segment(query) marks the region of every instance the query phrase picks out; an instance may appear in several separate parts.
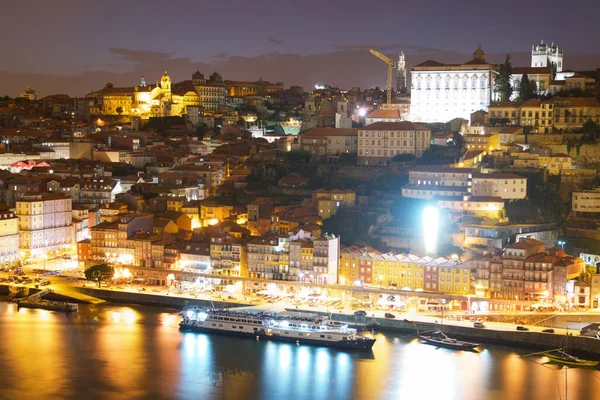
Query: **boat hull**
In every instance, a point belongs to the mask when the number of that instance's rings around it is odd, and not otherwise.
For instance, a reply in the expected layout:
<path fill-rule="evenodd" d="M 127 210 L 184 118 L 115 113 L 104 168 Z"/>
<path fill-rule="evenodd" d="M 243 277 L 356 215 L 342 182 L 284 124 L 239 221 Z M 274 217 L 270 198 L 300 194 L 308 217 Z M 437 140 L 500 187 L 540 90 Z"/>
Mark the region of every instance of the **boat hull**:
<path fill-rule="evenodd" d="M 480 345 L 477 343 L 461 344 L 463 343 L 451 343 L 440 341 L 433 339 L 428 339 L 423 337 L 419 337 L 424 343 L 436 346 L 441 347 L 458 350 L 473 350 L 474 348 Z"/>
<path fill-rule="evenodd" d="M 577 361 L 573 361 L 562 358 L 549 355 L 546 355 L 550 360 L 551 363 L 558 364 L 570 367 L 588 368 L 597 367 L 600 361 L 585 360 Z"/>
<path fill-rule="evenodd" d="M 369 338 L 354 340 L 349 340 L 331 341 L 315 339 L 308 339 L 289 337 L 273 334 L 268 334 L 260 332 L 255 333 L 213 329 L 208 327 L 193 325 L 180 324 L 180 330 L 183 331 L 216 334 L 231 336 L 244 337 L 254 339 L 276 341 L 318 346 L 330 347 L 342 349 L 365 350 L 370 350 L 375 342 L 375 339 Z"/>

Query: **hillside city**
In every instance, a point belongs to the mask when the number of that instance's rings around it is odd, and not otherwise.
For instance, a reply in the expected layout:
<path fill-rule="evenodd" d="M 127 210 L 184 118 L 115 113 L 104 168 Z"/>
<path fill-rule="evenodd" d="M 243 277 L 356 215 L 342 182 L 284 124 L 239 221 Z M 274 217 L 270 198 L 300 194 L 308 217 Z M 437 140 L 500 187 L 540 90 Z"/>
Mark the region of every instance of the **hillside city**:
<path fill-rule="evenodd" d="M 245 281 L 244 295 L 308 288 L 333 291 L 350 287 L 354 292 L 400 294 L 417 309 L 438 308 L 463 311 L 528 310 L 547 307 L 562 310 L 600 308 L 600 176 L 600 70 L 572 71 L 562 48 L 542 41 L 531 48 L 531 65 L 512 65 L 509 54 L 501 64 L 489 63 L 481 46 L 462 64 L 443 64 L 432 59 L 413 66 L 403 53 L 391 58 L 372 50 L 388 67 L 388 88 L 336 88 L 322 82 L 309 89 L 266 80 L 237 81 L 213 71 L 190 71 L 189 78 L 176 83 L 166 70 L 162 76 L 144 77 L 122 88 L 109 83 L 81 97 L 41 93 L 28 86 L 18 98 L 0 97 L 0 260 L 6 271 L 27 267 L 43 272 L 107 264 L 114 268 L 116 278 L 183 290 L 207 282 L 221 292 Z"/>

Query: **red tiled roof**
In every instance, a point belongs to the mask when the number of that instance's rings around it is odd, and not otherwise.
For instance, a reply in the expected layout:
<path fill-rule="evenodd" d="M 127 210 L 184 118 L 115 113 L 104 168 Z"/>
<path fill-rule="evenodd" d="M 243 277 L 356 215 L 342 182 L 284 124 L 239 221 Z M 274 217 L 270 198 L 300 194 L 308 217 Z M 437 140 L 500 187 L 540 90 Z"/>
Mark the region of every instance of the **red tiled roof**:
<path fill-rule="evenodd" d="M 363 128 L 365 130 L 393 130 L 406 131 L 413 130 L 411 131 L 418 130 L 423 130 L 430 131 L 430 129 L 418 124 L 413 123 L 408 121 L 402 121 L 398 122 L 377 122 L 369 125 Z"/>
<path fill-rule="evenodd" d="M 335 136 L 358 136 L 358 128 L 313 128 L 308 130 L 301 134 L 301 137 L 314 137 Z"/>
<path fill-rule="evenodd" d="M 398 110 L 386 110 L 379 109 L 372 111 L 368 116 L 367 114 L 366 118 L 387 118 L 391 119 L 394 118 L 398 119 L 400 118 L 400 114 Z"/>
<path fill-rule="evenodd" d="M 512 74 L 519 74 L 521 75 L 525 73 L 528 75 L 533 74 L 551 74 L 552 70 L 550 67 L 513 67 L 512 70 Z"/>

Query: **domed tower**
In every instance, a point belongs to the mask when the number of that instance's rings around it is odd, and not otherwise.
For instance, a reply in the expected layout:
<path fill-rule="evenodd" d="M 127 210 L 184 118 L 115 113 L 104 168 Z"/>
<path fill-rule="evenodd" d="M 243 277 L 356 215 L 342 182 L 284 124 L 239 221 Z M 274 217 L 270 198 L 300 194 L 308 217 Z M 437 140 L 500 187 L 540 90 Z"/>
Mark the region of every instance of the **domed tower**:
<path fill-rule="evenodd" d="M 545 44 L 543 38 L 539 45 L 534 45 L 532 48 L 531 67 L 550 67 L 555 64 L 556 72 L 562 72 L 563 68 L 563 51 L 560 49 L 553 42 L 549 45 Z"/>
<path fill-rule="evenodd" d="M 215 71 L 210 76 L 209 80 L 214 83 L 223 83 L 223 81 L 222 77 L 219 73 Z"/>
<path fill-rule="evenodd" d="M 486 53 L 482 50 L 481 45 L 478 45 L 478 49 L 473 53 L 473 60 L 476 60 L 484 62 L 486 61 Z"/>
<path fill-rule="evenodd" d="M 205 79 L 203 74 L 198 70 L 192 75 L 192 84 L 195 86 L 200 85 L 205 83 Z"/>
<path fill-rule="evenodd" d="M 167 71 L 165 71 L 165 72 L 161 79 L 160 86 L 161 84 L 161 89 L 166 92 L 171 92 L 171 79 L 167 73 Z"/>

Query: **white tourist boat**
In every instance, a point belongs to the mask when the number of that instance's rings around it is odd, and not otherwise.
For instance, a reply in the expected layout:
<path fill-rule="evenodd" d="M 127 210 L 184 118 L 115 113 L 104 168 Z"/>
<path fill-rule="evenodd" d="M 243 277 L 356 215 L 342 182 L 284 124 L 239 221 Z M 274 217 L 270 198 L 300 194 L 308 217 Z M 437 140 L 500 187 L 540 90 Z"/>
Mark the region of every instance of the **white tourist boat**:
<path fill-rule="evenodd" d="M 181 314 L 183 319 L 180 324 L 180 329 L 184 331 L 192 331 L 249 337 L 259 340 L 269 340 L 290 342 L 300 344 L 307 344 L 350 349 L 371 349 L 376 339 L 359 335 L 356 329 L 349 328 L 347 324 L 331 321 L 326 317 L 314 315 L 300 316 L 289 313 L 277 313 L 269 311 L 255 312 L 246 312 L 226 310 L 207 310 L 196 307 L 185 307 Z"/>

